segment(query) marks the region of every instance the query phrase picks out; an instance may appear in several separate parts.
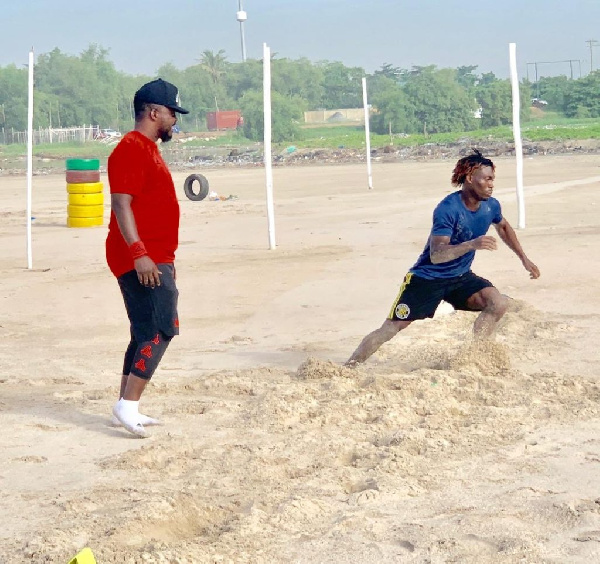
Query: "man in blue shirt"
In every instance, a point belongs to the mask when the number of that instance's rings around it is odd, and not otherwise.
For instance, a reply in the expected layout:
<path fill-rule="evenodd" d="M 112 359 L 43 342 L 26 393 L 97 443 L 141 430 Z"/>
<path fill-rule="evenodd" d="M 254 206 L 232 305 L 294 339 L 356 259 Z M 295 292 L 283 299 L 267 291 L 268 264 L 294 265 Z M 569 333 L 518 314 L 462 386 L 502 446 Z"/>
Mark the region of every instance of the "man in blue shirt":
<path fill-rule="evenodd" d="M 453 170 L 452 185 L 462 188 L 446 197 L 434 209 L 432 230 L 424 251 L 406 275 L 388 316 L 381 327 L 366 336 L 347 362 L 346 366 L 353 366 L 366 360 L 383 344 L 416 320 L 432 317 L 441 301 L 445 300 L 458 310 L 481 311 L 474 324 L 475 337 L 489 337 L 508 307 L 508 298 L 500 293 L 489 281 L 474 274 L 470 269 L 477 250 L 496 250 L 496 238 L 486 235 L 490 225 L 494 225 L 500 238 L 519 258 L 532 279 L 536 279 L 541 275 L 539 269 L 525 254 L 512 227 L 502 215 L 500 203 L 492 197 L 495 175 L 495 164 L 475 149 L 474 153 L 459 160 Z"/>

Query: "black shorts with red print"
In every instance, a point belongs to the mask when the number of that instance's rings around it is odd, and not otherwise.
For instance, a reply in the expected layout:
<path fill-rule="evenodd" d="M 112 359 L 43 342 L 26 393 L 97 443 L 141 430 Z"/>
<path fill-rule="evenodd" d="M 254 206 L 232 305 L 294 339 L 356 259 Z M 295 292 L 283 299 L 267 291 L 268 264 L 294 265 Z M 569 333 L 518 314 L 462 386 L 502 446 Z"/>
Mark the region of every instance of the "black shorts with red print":
<path fill-rule="evenodd" d="M 125 354 L 123 369 L 123 374 L 127 375 L 132 374 L 147 380 L 151 379 L 159 364 L 172 338 L 164 335 L 162 332 L 158 332 L 152 340 L 138 343 L 132 333 L 131 339 Z"/>
<path fill-rule="evenodd" d="M 402 284 L 388 316 L 390 320 L 395 321 L 402 320 L 411 321 L 433 317 L 436 310 L 442 300 L 446 301 L 457 310 L 474 310 L 467 305 L 468 299 L 482 289 L 494 286 L 491 282 L 470 271 L 460 276 L 450 278 L 430 280 L 420 277 L 411 272 L 407 273 Z"/>
<path fill-rule="evenodd" d="M 140 283 L 135 270 L 129 271 L 117 279 L 124 301 L 133 334 L 138 343 L 152 340 L 159 331 L 170 337 L 179 334 L 179 325 L 177 309 L 178 293 L 175 281 L 175 272 L 174 265 L 169 263 L 161 263 L 156 265 L 160 273 L 161 284 L 153 288 L 147 287 Z"/>
<path fill-rule="evenodd" d="M 144 379 L 150 379 L 157 367 L 169 343 L 173 336 L 179 334 L 179 325 L 177 309 L 178 293 L 175 282 L 175 272 L 173 264 L 161 263 L 157 265 L 160 274 L 161 285 L 154 288 L 146 287 L 139 282 L 136 270 L 130 271 L 118 278 L 118 282 L 124 301 L 130 323 L 131 340 L 125 354 L 123 370 L 123 375 L 132 373 Z"/>

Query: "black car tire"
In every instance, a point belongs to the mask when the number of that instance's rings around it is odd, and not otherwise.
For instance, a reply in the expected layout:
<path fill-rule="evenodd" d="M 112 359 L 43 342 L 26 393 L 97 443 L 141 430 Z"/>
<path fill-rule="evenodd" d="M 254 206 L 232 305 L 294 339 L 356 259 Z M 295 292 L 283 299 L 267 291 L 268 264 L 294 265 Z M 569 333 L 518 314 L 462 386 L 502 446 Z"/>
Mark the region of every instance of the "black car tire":
<path fill-rule="evenodd" d="M 207 179 L 203 175 L 199 174 L 191 174 L 185 179 L 184 186 L 184 190 L 185 194 L 190 200 L 195 201 L 200 201 L 204 199 L 208 195 L 209 191 L 209 183 Z M 196 181 L 199 183 L 199 188 L 198 193 L 194 192 L 194 186 L 193 186 Z"/>

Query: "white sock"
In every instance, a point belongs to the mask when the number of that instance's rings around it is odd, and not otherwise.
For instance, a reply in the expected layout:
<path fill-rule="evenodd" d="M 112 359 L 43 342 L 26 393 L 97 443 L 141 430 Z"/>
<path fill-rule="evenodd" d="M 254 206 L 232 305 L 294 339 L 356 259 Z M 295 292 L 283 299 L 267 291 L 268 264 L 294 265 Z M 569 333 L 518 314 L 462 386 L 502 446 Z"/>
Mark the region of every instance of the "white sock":
<path fill-rule="evenodd" d="M 133 401 L 120 399 L 114 407 L 113 409 L 113 413 L 125 428 L 125 429 L 137 436 L 144 438 L 148 436 L 148 435 L 143 426 L 139 421 L 139 416 L 138 407 L 139 401 Z"/>
<path fill-rule="evenodd" d="M 160 420 L 146 415 L 138 412 L 137 420 L 141 425 L 146 426 L 154 426 L 162 424 Z M 113 414 L 111 417 L 111 425 L 120 427 L 121 423 L 117 417 Z"/>
<path fill-rule="evenodd" d="M 126 400 L 122 398 L 119 401 L 119 410 L 125 417 L 133 419 L 137 419 L 139 411 L 138 412 L 139 405 L 139 401 Z"/>

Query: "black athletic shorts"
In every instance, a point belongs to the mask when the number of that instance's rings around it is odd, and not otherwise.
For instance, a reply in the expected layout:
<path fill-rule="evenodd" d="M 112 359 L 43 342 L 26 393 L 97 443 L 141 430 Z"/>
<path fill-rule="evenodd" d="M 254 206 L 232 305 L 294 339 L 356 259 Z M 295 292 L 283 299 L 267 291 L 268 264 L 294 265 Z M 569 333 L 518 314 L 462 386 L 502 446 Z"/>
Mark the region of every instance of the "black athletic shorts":
<path fill-rule="evenodd" d="M 393 304 L 388 316 L 389 320 L 406 320 L 411 321 L 433 317 L 438 306 L 443 299 L 458 310 L 473 310 L 467 306 L 467 300 L 474 294 L 487 287 L 494 286 L 491 282 L 474 274 L 470 271 L 458 277 L 431 280 L 420 277 L 411 272 L 407 273 L 402 284 L 398 295 Z"/>
<path fill-rule="evenodd" d="M 179 334 L 179 323 L 177 310 L 178 292 L 174 279 L 175 272 L 174 265 L 169 263 L 161 263 L 156 265 L 160 273 L 161 285 L 154 288 L 144 286 L 139 281 L 135 270 L 130 271 L 117 278 L 131 325 L 131 332 L 137 342 L 141 343 L 153 339 L 159 331 L 169 337 Z"/>

